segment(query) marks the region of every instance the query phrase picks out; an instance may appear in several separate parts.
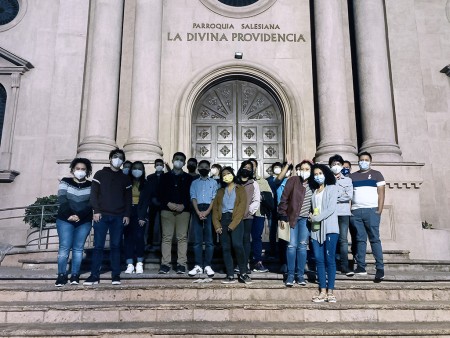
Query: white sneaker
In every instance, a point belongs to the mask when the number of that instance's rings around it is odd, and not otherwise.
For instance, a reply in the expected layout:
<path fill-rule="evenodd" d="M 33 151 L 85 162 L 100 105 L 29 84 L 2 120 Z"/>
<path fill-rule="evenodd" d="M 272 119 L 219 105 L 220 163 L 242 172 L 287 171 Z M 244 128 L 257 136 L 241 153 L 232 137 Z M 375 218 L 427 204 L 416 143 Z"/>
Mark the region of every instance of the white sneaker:
<path fill-rule="evenodd" d="M 195 266 L 192 270 L 189 271 L 188 275 L 192 277 L 198 274 L 202 274 L 203 273 L 203 269 L 200 266 L 196 265 Z"/>
<path fill-rule="evenodd" d="M 137 262 L 135 270 L 136 275 L 137 274 L 143 274 L 143 262 Z"/>
<path fill-rule="evenodd" d="M 135 272 L 135 268 L 134 268 L 133 264 L 129 264 L 128 263 L 127 268 L 125 271 L 126 274 L 131 274 Z"/>
<path fill-rule="evenodd" d="M 205 275 L 206 273 L 208 277 L 213 277 L 215 273 L 211 267 L 210 266 L 206 266 L 204 269 Z"/>

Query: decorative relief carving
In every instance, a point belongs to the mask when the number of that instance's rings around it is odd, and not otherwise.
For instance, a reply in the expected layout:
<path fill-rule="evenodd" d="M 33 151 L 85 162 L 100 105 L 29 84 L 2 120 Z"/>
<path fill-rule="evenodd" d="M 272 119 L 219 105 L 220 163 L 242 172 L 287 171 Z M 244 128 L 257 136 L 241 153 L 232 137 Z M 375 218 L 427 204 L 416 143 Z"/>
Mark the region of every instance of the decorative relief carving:
<path fill-rule="evenodd" d="M 267 110 L 266 111 L 257 113 L 249 117 L 249 120 L 272 120 L 274 116 L 274 115 L 273 111 Z"/>
<path fill-rule="evenodd" d="M 386 182 L 386 186 L 390 189 L 420 189 L 421 186 L 423 182 L 421 181 L 410 181 L 406 182 Z"/>
<path fill-rule="evenodd" d="M 223 146 L 220 150 L 221 153 L 225 156 L 226 156 L 232 151 L 226 146 L 227 145 Z"/>
<path fill-rule="evenodd" d="M 206 109 L 204 109 L 200 112 L 200 116 L 204 119 L 205 119 L 210 116 L 210 112 Z"/>
<path fill-rule="evenodd" d="M 204 138 L 208 137 L 209 133 L 210 132 L 206 129 L 202 129 L 199 133 L 199 135 L 202 139 L 206 139 Z"/>
<path fill-rule="evenodd" d="M 255 135 L 255 134 L 251 129 L 247 129 L 244 133 L 244 134 L 247 138 L 248 139 L 252 139 Z"/>
<path fill-rule="evenodd" d="M 255 151 L 252 147 L 248 146 L 244 151 L 245 153 L 248 157 L 252 156 L 255 152 Z"/>
<path fill-rule="evenodd" d="M 276 153 L 276 149 L 274 147 L 270 146 L 265 150 L 266 154 L 267 154 L 271 157 L 273 157 Z"/>
<path fill-rule="evenodd" d="M 199 148 L 199 152 L 202 157 L 206 157 L 205 156 L 209 151 L 209 149 L 205 146 L 203 146 Z"/>
<path fill-rule="evenodd" d="M 231 134 L 227 129 L 223 129 L 219 134 L 225 139 L 227 139 Z"/>
<path fill-rule="evenodd" d="M 265 132 L 265 136 L 270 140 L 272 140 L 275 136 L 276 135 L 274 131 L 271 129 L 270 129 Z"/>

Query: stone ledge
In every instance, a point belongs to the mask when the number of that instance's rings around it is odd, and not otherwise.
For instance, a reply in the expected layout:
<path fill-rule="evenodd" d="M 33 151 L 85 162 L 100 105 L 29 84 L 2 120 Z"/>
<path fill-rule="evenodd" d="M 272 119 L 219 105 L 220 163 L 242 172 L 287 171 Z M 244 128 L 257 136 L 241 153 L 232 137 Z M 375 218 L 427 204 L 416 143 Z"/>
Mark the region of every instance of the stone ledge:
<path fill-rule="evenodd" d="M 20 176 L 20 172 L 15 170 L 0 170 L 0 183 L 12 183 L 19 174 Z"/>

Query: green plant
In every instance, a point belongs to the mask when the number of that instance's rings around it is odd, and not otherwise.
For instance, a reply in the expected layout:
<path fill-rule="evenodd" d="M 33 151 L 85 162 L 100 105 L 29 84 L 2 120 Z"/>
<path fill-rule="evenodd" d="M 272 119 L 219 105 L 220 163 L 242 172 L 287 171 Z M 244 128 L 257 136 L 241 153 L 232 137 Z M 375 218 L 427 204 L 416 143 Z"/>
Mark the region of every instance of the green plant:
<path fill-rule="evenodd" d="M 30 225 L 30 229 L 35 227 L 39 228 L 41 224 L 41 217 L 43 228 L 48 224 L 56 223 L 56 215 L 58 211 L 57 198 L 56 194 L 48 196 L 37 198 L 35 202 L 27 207 L 26 206 L 25 212 L 25 216 L 23 219 L 24 222 Z"/>
<path fill-rule="evenodd" d="M 425 220 L 426 221 L 422 222 L 422 228 L 425 229 L 432 229 L 433 225 L 430 223 L 429 223 Z"/>

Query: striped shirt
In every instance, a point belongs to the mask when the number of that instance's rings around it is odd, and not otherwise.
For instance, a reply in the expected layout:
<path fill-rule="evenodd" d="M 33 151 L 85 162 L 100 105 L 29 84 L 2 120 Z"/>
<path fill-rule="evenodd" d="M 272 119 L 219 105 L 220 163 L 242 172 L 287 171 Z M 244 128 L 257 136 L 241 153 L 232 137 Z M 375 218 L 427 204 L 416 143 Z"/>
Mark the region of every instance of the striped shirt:
<path fill-rule="evenodd" d="M 374 208 L 378 207 L 378 186 L 384 186 L 386 183 L 382 174 L 378 171 L 372 169 L 366 172 L 360 172 L 360 171 L 350 174 L 353 184 L 353 189 L 352 210 L 363 208 Z"/>
<path fill-rule="evenodd" d="M 67 218 L 73 215 L 77 215 L 81 220 L 78 222 L 70 222 L 75 225 L 79 224 L 83 224 L 92 220 L 92 208 L 90 204 L 91 182 L 87 180 L 79 183 L 72 178 L 66 177 L 61 180 L 58 189 L 58 201 L 59 205 L 57 217 L 58 219 L 69 222 Z"/>
<path fill-rule="evenodd" d="M 306 190 L 304 199 L 299 216 L 302 217 L 308 217 L 311 210 L 311 206 L 312 192 L 306 181 L 304 185 L 306 189 Z"/>

